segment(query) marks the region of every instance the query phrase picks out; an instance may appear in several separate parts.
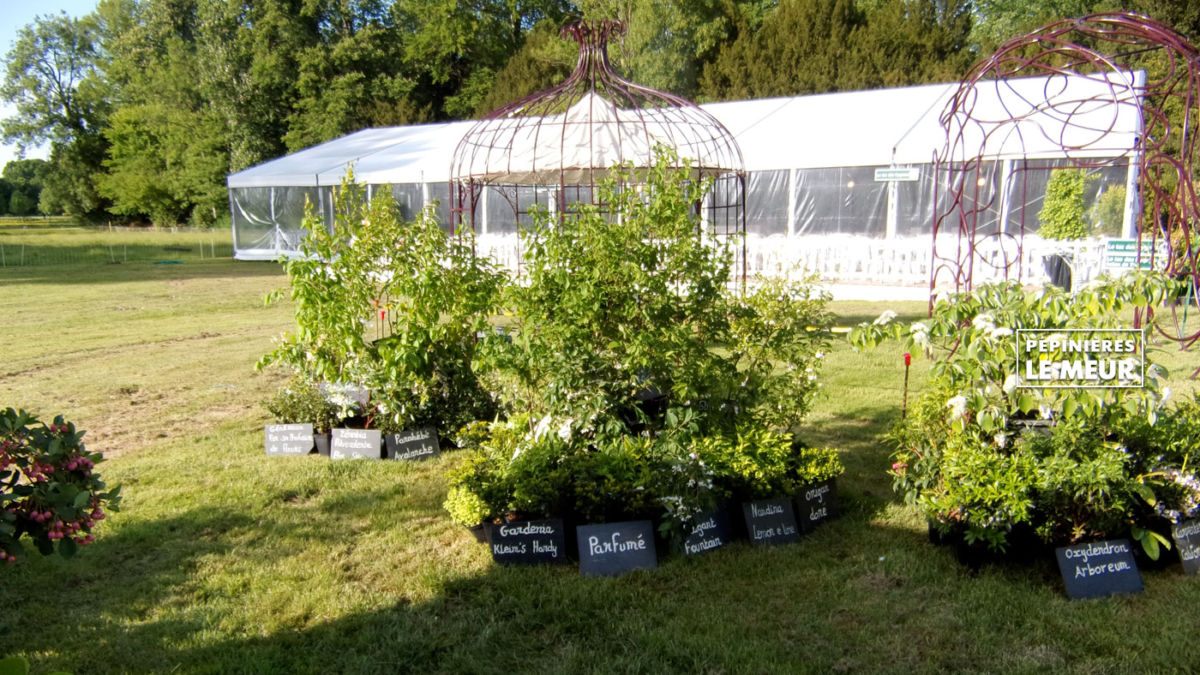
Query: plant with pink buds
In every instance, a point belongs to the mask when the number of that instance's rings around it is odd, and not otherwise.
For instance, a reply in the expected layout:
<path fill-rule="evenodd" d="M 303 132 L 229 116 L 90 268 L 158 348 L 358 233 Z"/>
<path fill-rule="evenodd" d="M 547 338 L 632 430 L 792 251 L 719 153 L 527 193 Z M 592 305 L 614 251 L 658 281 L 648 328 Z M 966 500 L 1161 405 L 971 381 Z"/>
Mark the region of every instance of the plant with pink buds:
<path fill-rule="evenodd" d="M 23 550 L 21 539 L 28 538 L 42 554 L 58 553 L 65 556 L 73 555 L 79 546 L 88 545 L 96 540 L 90 531 L 105 517 L 105 507 L 116 511 L 120 501 L 119 488 L 109 489 L 92 470 L 103 457 L 87 450 L 81 440 L 84 434 L 58 415 L 48 426 L 26 411 L 9 408 L 0 411 L 0 509 L 0 561 L 13 562 Z"/>

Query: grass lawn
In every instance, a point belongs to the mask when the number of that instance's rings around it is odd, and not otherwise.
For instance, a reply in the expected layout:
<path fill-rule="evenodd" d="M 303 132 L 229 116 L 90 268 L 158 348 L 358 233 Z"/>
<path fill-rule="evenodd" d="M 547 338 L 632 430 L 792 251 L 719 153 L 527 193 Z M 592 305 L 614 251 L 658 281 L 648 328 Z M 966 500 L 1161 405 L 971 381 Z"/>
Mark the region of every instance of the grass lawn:
<path fill-rule="evenodd" d="M 796 544 L 765 550 L 739 544 L 694 558 L 669 557 L 658 570 L 614 579 L 583 579 L 575 568 L 529 569 L 495 567 L 486 551 L 442 512 L 446 470 L 459 460 L 453 452 L 426 463 L 348 462 L 263 455 L 261 400 L 280 383 L 280 374 L 255 374 L 252 364 L 292 322 L 288 306 L 264 306 L 262 296 L 285 281 L 276 264 L 198 258 L 175 266 L 146 263 L 0 267 L 0 405 L 25 407 L 49 417 L 62 411 L 88 432 L 88 446 L 111 458 L 99 467 L 106 480 L 124 485 L 124 509 L 104 522 L 93 545 L 71 560 L 36 555 L 0 569 L 0 655 L 24 654 L 38 673 L 62 668 L 79 673 L 130 672 L 683 672 L 974 671 L 1155 672 L 1192 669 L 1200 662 L 1200 580 L 1182 576 L 1178 564 L 1144 572 L 1144 595 L 1083 602 L 1067 601 L 1052 560 L 1031 566 L 991 565 L 975 571 L 960 566 L 950 549 L 929 545 L 922 517 L 896 500 L 888 480 L 889 450 L 878 437 L 899 414 L 903 368 L 898 348 L 859 354 L 840 343 L 826 358 L 825 395 L 811 419 L 810 442 L 841 447 L 848 472 L 839 482 L 843 516 Z M 843 325 L 875 316 L 888 307 L 916 317 L 925 304 L 836 303 Z M 1200 357 L 1163 350 L 1177 392 L 1194 386 L 1181 378 Z M 914 361 L 913 383 L 919 385 L 926 363 Z"/>

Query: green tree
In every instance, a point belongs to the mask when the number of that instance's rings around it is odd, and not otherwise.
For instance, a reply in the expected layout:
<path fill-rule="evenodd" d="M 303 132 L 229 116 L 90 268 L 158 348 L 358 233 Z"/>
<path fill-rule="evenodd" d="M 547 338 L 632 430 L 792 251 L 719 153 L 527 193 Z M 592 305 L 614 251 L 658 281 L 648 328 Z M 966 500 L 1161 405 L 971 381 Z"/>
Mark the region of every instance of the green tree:
<path fill-rule="evenodd" d="M 97 70 L 99 32 L 94 16 L 77 19 L 61 14 L 57 16 L 40 17 L 32 24 L 20 30 L 16 41 L 6 57 L 5 77 L 0 89 L 0 96 L 15 107 L 16 114 L 0 122 L 5 142 L 14 143 L 23 148 L 47 142 L 51 144 L 51 171 L 46 181 L 55 197 L 51 211 L 63 211 L 86 218 L 100 218 L 105 205 L 89 181 L 78 182 L 74 175 L 99 173 L 103 149 L 101 134 L 108 112 L 107 90 Z"/>
<path fill-rule="evenodd" d="M 1057 169 L 1052 172 L 1047 185 L 1043 206 L 1039 214 L 1039 229 L 1038 234 L 1044 238 L 1061 240 L 1082 239 L 1088 237 L 1089 231 L 1085 218 L 1086 209 L 1084 194 L 1089 178 L 1083 169 Z"/>
<path fill-rule="evenodd" d="M 8 206 L 12 193 L 12 185 L 6 180 L 0 178 L 0 215 L 8 214 Z"/>
<path fill-rule="evenodd" d="M 25 216 L 37 212 L 40 196 L 43 190 L 50 167 L 46 161 L 41 159 L 25 159 L 11 161 L 5 165 L 1 174 L 4 181 L 10 188 L 4 203 L 9 213 Z"/>
<path fill-rule="evenodd" d="M 848 76 L 855 68 L 851 37 L 854 31 L 865 24 L 865 14 L 857 8 L 852 0 L 784 0 L 763 22 L 760 31 L 742 34 L 738 39 L 722 48 L 715 60 L 705 68 L 701 84 L 701 94 L 705 99 L 722 100 L 819 93 L 851 88 Z"/>

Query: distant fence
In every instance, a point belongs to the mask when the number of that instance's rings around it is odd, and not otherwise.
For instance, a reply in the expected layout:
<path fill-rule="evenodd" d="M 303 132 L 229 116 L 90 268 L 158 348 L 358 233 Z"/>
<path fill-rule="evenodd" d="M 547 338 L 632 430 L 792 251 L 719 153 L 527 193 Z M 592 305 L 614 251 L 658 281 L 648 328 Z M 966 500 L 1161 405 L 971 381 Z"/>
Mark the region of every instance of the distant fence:
<path fill-rule="evenodd" d="M 234 254 L 228 230 L 204 230 L 125 228 L 87 228 L 32 225 L 28 227 L 14 226 L 0 220 L 0 268 L 27 266 L 60 265 L 69 266 L 149 262 L 194 261 L 218 258 L 230 259 Z"/>

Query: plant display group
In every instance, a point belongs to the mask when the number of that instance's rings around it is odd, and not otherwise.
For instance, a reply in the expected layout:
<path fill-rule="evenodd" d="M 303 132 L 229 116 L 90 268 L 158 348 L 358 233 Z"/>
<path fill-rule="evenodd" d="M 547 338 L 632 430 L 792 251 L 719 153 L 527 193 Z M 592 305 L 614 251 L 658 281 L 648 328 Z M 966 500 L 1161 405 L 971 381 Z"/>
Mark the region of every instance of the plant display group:
<path fill-rule="evenodd" d="M 1014 283 L 989 285 L 939 301 L 929 319 L 906 325 L 891 321 L 887 314 L 852 331 L 852 342 L 863 348 L 894 339 L 935 359 L 923 392 L 890 437 L 896 448 L 892 469 L 896 489 L 922 510 L 937 529 L 963 537 L 967 543 L 1002 552 L 1015 541 L 1059 544 L 1131 535 L 1153 559 L 1169 541 L 1171 524 L 1199 513 L 1200 487 L 1192 454 L 1200 424 L 1200 400 L 1173 401 L 1158 382 L 1167 373 L 1147 359 L 1143 378 L 1135 386 L 1106 388 L 1042 387 L 1018 367 L 1017 329 L 1060 331 L 1127 327 L 1123 320 L 1134 308 L 1169 300 L 1179 292 L 1174 281 L 1153 273 L 1131 273 L 1116 279 L 1105 279 L 1070 296 L 1053 287 L 1031 294 Z M 1143 327 L 1143 336 L 1152 337 L 1151 328 Z"/>
<path fill-rule="evenodd" d="M 697 516 L 728 502 L 793 494 L 802 485 L 834 477 L 842 471 L 835 450 L 808 448 L 796 435 L 820 384 L 817 373 L 829 339 L 827 300 L 807 279 L 766 281 L 745 292 L 733 283 L 731 247 L 739 243 L 706 236 L 696 209 L 705 188 L 665 150 L 648 171 L 614 170 L 594 204 L 580 204 L 565 213 L 538 212 L 522 235 L 523 264 L 520 278 L 510 280 L 473 255 L 469 231 L 447 237 L 429 213 L 404 224 L 386 196 L 367 201 L 348 179 L 337 200 L 338 224 L 332 234 L 315 225 L 301 256 L 287 263 L 298 326 L 263 362 L 288 364 L 297 377 L 271 404 L 282 419 L 286 410 L 321 409 L 309 393 L 315 382 L 358 384 L 371 392 L 366 409 L 341 413 L 383 430 L 433 426 L 449 442 L 471 450 L 454 472 L 446 508 L 466 526 L 503 518 L 559 517 L 581 523 L 649 518 L 661 522 L 665 533 L 685 536 Z"/>

